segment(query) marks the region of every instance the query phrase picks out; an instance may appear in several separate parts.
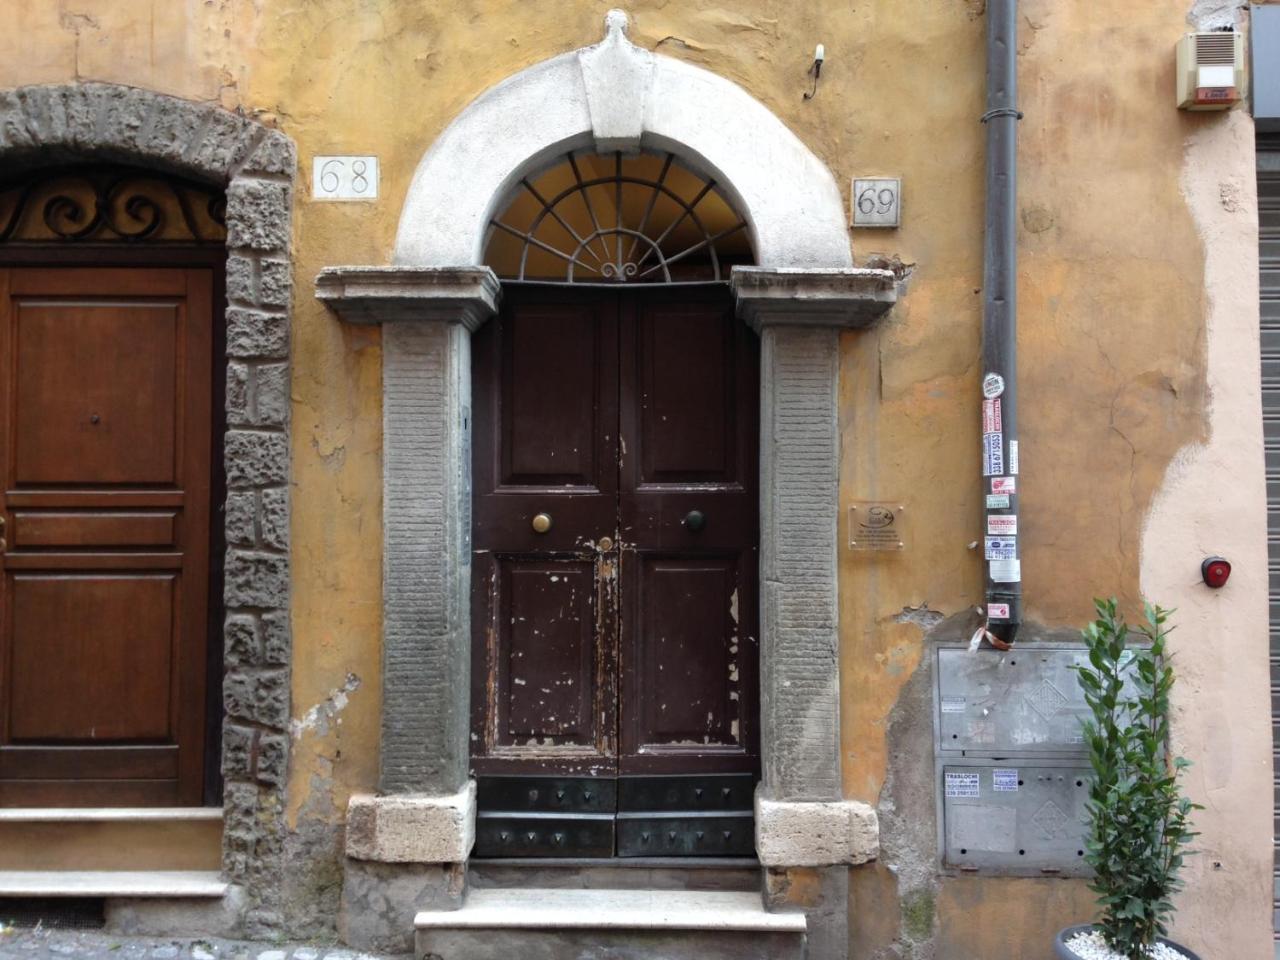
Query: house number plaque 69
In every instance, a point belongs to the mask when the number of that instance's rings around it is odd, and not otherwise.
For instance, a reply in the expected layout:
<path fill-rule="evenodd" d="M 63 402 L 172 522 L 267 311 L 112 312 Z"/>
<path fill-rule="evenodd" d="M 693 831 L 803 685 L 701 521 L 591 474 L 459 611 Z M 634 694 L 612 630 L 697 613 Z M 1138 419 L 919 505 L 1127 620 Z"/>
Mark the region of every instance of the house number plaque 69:
<path fill-rule="evenodd" d="M 870 227 L 895 228 L 901 224 L 901 178 L 854 178 L 851 198 L 852 215 L 851 220 L 853 227 Z"/>
<path fill-rule="evenodd" d="M 312 198 L 322 200 L 372 200 L 378 197 L 378 160 L 376 156 L 315 156 L 313 160 Z"/>

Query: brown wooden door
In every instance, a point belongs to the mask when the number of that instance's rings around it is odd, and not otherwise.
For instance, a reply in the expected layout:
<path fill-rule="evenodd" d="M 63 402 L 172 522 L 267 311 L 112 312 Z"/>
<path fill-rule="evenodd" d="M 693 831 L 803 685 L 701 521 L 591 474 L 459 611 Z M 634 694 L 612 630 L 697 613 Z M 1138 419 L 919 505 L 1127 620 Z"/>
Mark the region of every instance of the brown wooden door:
<path fill-rule="evenodd" d="M 0 562 L 0 805 L 130 805 L 197 803 L 201 801 L 208 589 L 212 280 L 210 269 L 0 268 L 0 515 L 5 543 Z"/>
<path fill-rule="evenodd" d="M 743 774 L 749 782 L 758 772 L 757 640 L 758 498 L 757 490 L 758 340 L 734 315 L 731 299 L 722 284 L 614 290 L 507 285 L 501 312 L 473 339 L 474 469 L 472 767 L 481 778 L 482 819 L 489 790 L 500 808 L 526 795 L 541 813 L 546 796 L 581 794 L 585 815 L 605 819 L 628 790 L 581 782 L 639 775 Z M 542 778 L 527 790 L 489 783 L 494 776 Z M 534 527 L 541 514 L 550 521 L 544 533 Z M 593 843 L 611 844 L 601 832 Z"/>

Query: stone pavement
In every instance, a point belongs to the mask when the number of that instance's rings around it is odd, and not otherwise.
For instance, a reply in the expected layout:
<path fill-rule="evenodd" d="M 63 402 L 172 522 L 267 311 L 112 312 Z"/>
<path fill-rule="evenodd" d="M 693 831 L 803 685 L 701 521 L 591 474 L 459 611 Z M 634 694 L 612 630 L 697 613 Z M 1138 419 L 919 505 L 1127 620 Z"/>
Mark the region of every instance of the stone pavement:
<path fill-rule="evenodd" d="M 392 960 L 385 955 L 363 953 L 339 945 L 270 943 L 208 938 L 193 939 L 119 936 L 98 931 L 34 929 L 0 926 L 0 960 L 71 960 L 76 957 L 91 960 Z M 405 954 L 396 959 L 405 960 Z"/>

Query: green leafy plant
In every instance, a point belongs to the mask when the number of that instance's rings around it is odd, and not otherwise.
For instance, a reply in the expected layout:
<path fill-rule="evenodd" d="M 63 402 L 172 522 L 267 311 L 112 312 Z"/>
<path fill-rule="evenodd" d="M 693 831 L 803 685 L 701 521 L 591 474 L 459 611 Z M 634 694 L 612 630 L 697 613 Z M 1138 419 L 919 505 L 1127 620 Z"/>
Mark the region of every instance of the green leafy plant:
<path fill-rule="evenodd" d="M 1095 601 L 1098 618 L 1083 631 L 1090 663 L 1075 668 L 1092 714 L 1084 733 L 1094 774 L 1087 803 L 1089 827 L 1085 858 L 1095 874 L 1091 883 L 1101 915 L 1098 927 L 1109 947 L 1129 960 L 1142 960 L 1158 935 L 1164 935 L 1173 912 L 1172 895 L 1183 887 L 1178 877 L 1191 837 L 1190 812 L 1201 807 L 1180 794 L 1178 777 L 1190 763 L 1181 757 L 1170 759 L 1167 753 L 1169 694 L 1175 678 L 1165 652 L 1170 611 L 1146 603 L 1144 624 L 1131 631 L 1113 599 Z"/>

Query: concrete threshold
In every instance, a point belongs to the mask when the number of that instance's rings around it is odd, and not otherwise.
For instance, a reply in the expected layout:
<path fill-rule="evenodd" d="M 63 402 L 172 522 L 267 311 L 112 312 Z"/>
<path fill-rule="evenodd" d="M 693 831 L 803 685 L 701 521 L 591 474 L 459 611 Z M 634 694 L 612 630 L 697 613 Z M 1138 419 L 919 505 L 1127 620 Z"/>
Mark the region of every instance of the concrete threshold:
<path fill-rule="evenodd" d="M 221 898 L 229 887 L 217 871 L 90 871 L 68 870 L 34 871 L 0 870 L 0 897 L 109 897 L 132 898 Z"/>
<path fill-rule="evenodd" d="M 759 893 L 733 891 L 545 889 L 502 889 L 470 890 L 461 909 L 450 911 L 422 911 L 415 916 L 415 925 L 418 930 L 449 929 L 649 930 L 670 931 L 684 930 L 802 934 L 806 931 L 806 917 L 800 913 L 772 913 L 764 910 Z"/>
<path fill-rule="evenodd" d="M 114 807 L 110 808 L 14 808 L 0 809 L 0 823 L 65 823 L 98 822 L 199 821 L 222 820 L 223 812 L 221 807 Z"/>

